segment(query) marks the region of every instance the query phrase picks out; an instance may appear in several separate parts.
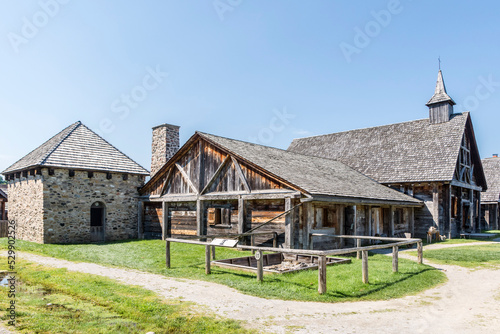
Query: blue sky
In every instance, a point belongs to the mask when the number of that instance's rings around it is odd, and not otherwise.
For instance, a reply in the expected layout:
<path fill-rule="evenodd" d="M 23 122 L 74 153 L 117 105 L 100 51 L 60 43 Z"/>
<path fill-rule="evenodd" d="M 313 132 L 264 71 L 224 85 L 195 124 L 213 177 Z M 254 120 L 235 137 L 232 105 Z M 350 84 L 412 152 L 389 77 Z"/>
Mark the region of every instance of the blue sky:
<path fill-rule="evenodd" d="M 283 148 L 294 138 L 406 121 L 428 117 L 427 101 L 432 96 L 437 75 L 439 55 L 448 93 L 458 104 L 456 111 L 470 110 L 482 158 L 500 152 L 500 135 L 497 130 L 500 120 L 499 3 L 492 1 L 471 2 L 410 0 L 370 1 L 215 0 L 140 1 L 64 0 L 16 1 L 0 0 L 0 104 L 3 140 L 0 152 L 1 171 L 71 123 L 80 120 L 146 168 L 150 167 L 151 127 L 164 123 L 181 125 L 181 144 L 197 130 Z"/>

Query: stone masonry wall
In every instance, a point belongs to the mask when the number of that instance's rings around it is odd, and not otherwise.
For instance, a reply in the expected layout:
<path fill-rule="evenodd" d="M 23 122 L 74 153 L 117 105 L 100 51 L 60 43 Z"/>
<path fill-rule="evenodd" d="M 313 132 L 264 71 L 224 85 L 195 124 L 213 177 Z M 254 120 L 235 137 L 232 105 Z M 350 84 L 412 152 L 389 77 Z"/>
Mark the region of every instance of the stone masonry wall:
<path fill-rule="evenodd" d="M 49 176 L 44 168 L 43 173 L 45 178 L 43 199 L 45 208 L 44 215 L 45 227 L 44 234 L 46 243 L 85 243 L 91 241 L 90 228 L 90 210 L 93 203 L 100 202 L 105 203 L 105 235 L 106 241 L 131 239 L 138 237 L 137 223 L 138 193 L 137 188 L 143 185 L 144 176 L 128 175 L 128 180 L 123 180 L 123 173 L 112 173 L 112 178 L 108 180 L 105 173 L 95 172 L 90 179 L 86 171 L 75 171 L 75 175 L 70 177 L 67 169 L 55 169 L 53 176 Z"/>
<path fill-rule="evenodd" d="M 40 175 L 24 177 L 9 182 L 8 186 L 9 202 L 9 219 L 16 221 L 16 238 L 18 239 L 40 243 L 44 243 L 43 222 L 43 177 Z"/>
<path fill-rule="evenodd" d="M 152 143 L 151 177 L 179 150 L 179 126 L 172 125 L 168 124 L 164 124 L 153 128 Z"/>

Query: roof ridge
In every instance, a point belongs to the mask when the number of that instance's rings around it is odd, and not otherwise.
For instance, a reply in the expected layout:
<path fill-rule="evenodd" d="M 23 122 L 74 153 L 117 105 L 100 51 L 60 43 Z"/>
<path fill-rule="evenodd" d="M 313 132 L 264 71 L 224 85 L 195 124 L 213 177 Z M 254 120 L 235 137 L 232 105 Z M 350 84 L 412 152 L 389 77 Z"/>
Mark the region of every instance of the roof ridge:
<path fill-rule="evenodd" d="M 81 125 L 82 125 L 81 121 L 77 121 L 77 122 L 70 125 L 70 127 L 73 126 L 73 127 L 56 145 L 42 158 L 40 163 L 39 164 L 39 165 L 43 165 L 50 156 L 66 139 Z M 58 134 L 54 135 L 57 136 L 57 135 Z M 52 136 L 51 140 L 53 138 Z"/>
<path fill-rule="evenodd" d="M 312 138 L 345 133 L 357 131 L 362 131 L 371 129 L 387 127 L 396 125 L 400 125 L 410 123 L 424 121 L 428 121 L 428 118 L 421 118 L 423 119 L 418 119 L 414 120 L 401 122 L 382 125 L 374 126 L 367 127 L 341 131 L 337 132 L 333 132 L 324 134 L 310 136 L 297 138 L 293 139 L 293 141 L 298 140 Z M 468 111 L 464 111 L 466 112 L 453 113 L 451 116 L 463 115 L 469 113 Z"/>

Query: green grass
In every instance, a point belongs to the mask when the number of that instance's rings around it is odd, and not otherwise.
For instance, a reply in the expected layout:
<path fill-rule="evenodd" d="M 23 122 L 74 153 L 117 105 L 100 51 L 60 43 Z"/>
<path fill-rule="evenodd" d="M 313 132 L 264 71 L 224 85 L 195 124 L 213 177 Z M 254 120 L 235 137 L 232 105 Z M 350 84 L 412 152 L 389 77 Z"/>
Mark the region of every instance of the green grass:
<path fill-rule="evenodd" d="M 424 258 L 432 261 L 438 263 L 456 265 L 468 268 L 492 268 L 500 266 L 500 244 L 489 244 L 485 245 L 481 245 L 457 247 L 424 251 Z"/>
<path fill-rule="evenodd" d="M 478 242 L 488 242 L 492 241 L 492 240 L 500 237 L 500 230 L 486 230 L 481 232 L 482 233 L 486 233 L 491 234 L 491 236 L 486 238 L 476 238 L 460 239 L 462 238 L 447 239 L 444 241 L 440 241 L 436 243 L 441 244 L 462 244 Z M 423 240 L 423 245 L 430 245 L 425 241 L 427 240 Z M 435 240 L 431 244 L 436 244 Z"/>
<path fill-rule="evenodd" d="M 149 290 L 121 284 L 113 280 L 94 275 L 70 272 L 65 269 L 55 269 L 25 262 L 17 264 L 18 269 L 16 279 L 21 283 L 16 289 L 16 311 L 17 315 L 16 330 L 25 333 L 143 333 L 151 331 L 158 333 L 250 333 L 237 322 L 210 315 L 203 315 L 196 310 L 196 305 L 175 300 L 162 300 Z M 9 304 L 6 287 L 0 287 L 0 309 L 5 311 Z M 6 258 L 0 256 L 0 269 L 7 269 Z M 6 313 L 1 311 L 0 320 L 7 321 Z"/>
<path fill-rule="evenodd" d="M 361 261 L 354 259 L 352 264 L 333 266 L 327 268 L 327 293 L 321 296 L 317 292 L 318 275 L 316 270 L 298 272 L 293 274 L 265 275 L 263 284 L 255 279 L 255 274 L 213 267 L 211 275 L 204 275 L 204 246 L 172 243 L 172 269 L 166 269 L 165 264 L 164 242 L 159 240 L 148 240 L 111 243 L 99 245 L 92 244 L 74 245 L 42 245 L 28 242 L 16 241 L 18 250 L 40 254 L 68 260 L 90 262 L 111 266 L 131 268 L 172 277 L 195 279 L 220 283 L 236 289 L 244 293 L 261 297 L 289 300 L 334 302 L 389 299 L 418 293 L 445 281 L 446 277 L 442 272 L 426 265 L 420 265 L 412 261 L 400 259 L 399 273 L 392 273 L 392 258 L 382 255 L 370 256 L 369 265 L 370 284 L 362 284 L 361 279 Z M 250 252 L 240 252 L 236 250 L 217 248 L 216 254 L 218 259 L 243 256 L 248 256 Z M 0 239 L 0 248 L 6 248 L 6 239 Z"/>

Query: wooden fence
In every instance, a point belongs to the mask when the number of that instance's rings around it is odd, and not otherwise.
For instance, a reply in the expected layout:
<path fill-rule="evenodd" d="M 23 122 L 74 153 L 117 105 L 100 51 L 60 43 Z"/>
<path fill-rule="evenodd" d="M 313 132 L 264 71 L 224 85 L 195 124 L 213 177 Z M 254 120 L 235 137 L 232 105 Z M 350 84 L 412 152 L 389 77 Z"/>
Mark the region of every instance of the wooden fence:
<path fill-rule="evenodd" d="M 364 240 L 371 240 L 386 241 L 390 243 L 386 244 L 372 245 L 362 247 L 358 247 L 339 249 L 321 250 L 288 249 L 272 247 L 262 247 L 238 245 L 239 249 L 256 251 L 257 269 L 257 280 L 263 281 L 263 260 L 262 252 L 274 252 L 305 255 L 313 255 L 318 256 L 319 261 L 318 276 L 318 293 L 323 295 L 326 291 L 326 256 L 338 255 L 356 253 L 360 252 L 362 260 L 362 280 L 364 284 L 369 284 L 368 265 L 368 251 L 382 249 L 392 248 L 392 257 L 393 255 L 392 268 L 393 272 L 398 272 L 398 259 L 399 247 L 410 245 L 417 244 L 418 258 L 418 263 L 422 265 L 423 259 L 422 239 L 414 239 L 400 238 L 378 237 L 358 236 L 315 234 L 312 236 L 327 236 L 336 238 L 340 238 Z M 170 243 L 172 242 L 201 245 L 205 245 L 205 274 L 211 274 L 211 259 L 215 259 L 215 247 L 231 247 L 222 245 L 212 245 L 210 242 L 202 241 L 172 238 L 166 238 L 166 266 L 170 269 L 171 260 Z M 207 236 L 202 237 L 207 239 Z"/>

